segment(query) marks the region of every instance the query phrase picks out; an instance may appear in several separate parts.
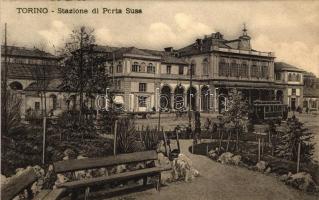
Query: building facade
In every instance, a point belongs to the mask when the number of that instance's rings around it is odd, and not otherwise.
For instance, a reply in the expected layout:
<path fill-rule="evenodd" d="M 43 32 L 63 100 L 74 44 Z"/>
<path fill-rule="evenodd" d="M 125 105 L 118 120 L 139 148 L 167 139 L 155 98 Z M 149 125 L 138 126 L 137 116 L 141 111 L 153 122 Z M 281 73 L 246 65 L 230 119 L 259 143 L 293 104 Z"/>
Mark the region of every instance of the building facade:
<path fill-rule="evenodd" d="M 303 92 L 303 107 L 305 111 L 308 108 L 309 111 L 318 111 L 319 109 L 319 78 L 317 78 L 314 74 L 307 72 L 303 74 L 304 83 Z"/>
<path fill-rule="evenodd" d="M 287 63 L 275 62 L 274 53 L 258 51 L 252 48 L 251 39 L 244 27 L 242 35 L 233 40 L 226 40 L 222 34 L 218 32 L 197 39 L 192 43 L 180 49 L 168 47 L 162 51 L 136 48 L 137 47 L 116 47 L 93 45 L 93 51 L 106 58 L 105 65 L 113 86 L 107 89 L 114 94 L 114 101 L 125 111 L 130 112 L 161 111 L 195 110 L 203 112 L 221 112 L 227 109 L 228 98 L 230 90 L 235 89 L 241 92 L 250 104 L 257 100 L 276 100 L 288 105 L 292 109 L 301 108 L 313 110 L 318 110 L 319 102 L 319 81 L 315 76 Z M 46 107 L 47 112 L 54 115 L 65 110 L 79 107 L 79 103 L 75 93 L 69 93 L 61 90 L 59 86 L 62 82 L 59 70 L 59 59 L 52 55 L 41 50 L 9 46 L 7 50 L 8 82 L 9 87 L 21 95 L 22 101 L 21 112 L 23 118 L 33 113 L 40 113 Z M 84 98 L 86 106 L 96 109 L 96 97 Z M 4 50 L 2 46 L 2 65 L 4 61 Z"/>
<path fill-rule="evenodd" d="M 145 111 L 162 109 L 167 110 L 172 110 L 189 109 L 209 112 L 220 112 L 227 109 L 228 94 L 230 90 L 235 88 L 241 91 L 250 103 L 257 99 L 262 100 L 275 100 L 279 90 L 283 93 L 284 88 L 275 84 L 274 65 L 274 54 L 270 52 L 262 52 L 252 49 L 249 37 L 245 28 L 242 35 L 238 39 L 232 40 L 225 40 L 222 34 L 218 32 L 197 40 L 193 43 L 181 49 L 175 50 L 171 47 L 165 48 L 164 51 L 158 51 L 143 49 L 138 49 L 134 47 L 128 48 L 121 48 L 115 51 L 111 54 L 107 63 L 116 83 L 117 95 L 119 95 L 128 111 Z"/>

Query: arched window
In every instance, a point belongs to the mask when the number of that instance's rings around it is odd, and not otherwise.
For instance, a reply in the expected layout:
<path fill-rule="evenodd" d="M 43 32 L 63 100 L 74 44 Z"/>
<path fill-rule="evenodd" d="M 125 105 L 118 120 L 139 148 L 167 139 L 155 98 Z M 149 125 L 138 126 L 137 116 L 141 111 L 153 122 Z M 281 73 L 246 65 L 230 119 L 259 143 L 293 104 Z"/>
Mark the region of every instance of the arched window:
<path fill-rule="evenodd" d="M 208 60 L 206 57 L 203 61 L 202 66 L 203 64 L 203 75 L 208 75 L 208 67 L 209 65 Z"/>
<path fill-rule="evenodd" d="M 57 108 L 57 96 L 53 94 L 51 94 L 50 96 L 51 102 L 51 106 L 53 107 L 50 107 L 54 110 L 58 109 Z"/>
<path fill-rule="evenodd" d="M 23 90 L 23 87 L 21 83 L 16 81 L 9 84 L 9 85 L 12 90 Z"/>
<path fill-rule="evenodd" d="M 151 63 L 149 63 L 147 67 L 147 73 L 155 73 L 155 66 Z"/>
<path fill-rule="evenodd" d="M 139 72 L 139 70 L 140 66 L 138 62 L 134 62 L 132 66 L 132 71 L 135 72 Z"/>
<path fill-rule="evenodd" d="M 123 67 L 122 66 L 122 62 L 120 61 L 117 66 L 116 69 L 117 74 L 118 73 L 122 73 Z"/>
<path fill-rule="evenodd" d="M 225 58 L 221 58 L 219 62 L 219 76 L 229 76 L 229 64 L 227 63 Z"/>
<path fill-rule="evenodd" d="M 139 72 L 146 72 L 146 65 L 143 61 L 140 66 L 140 68 Z"/>
<path fill-rule="evenodd" d="M 231 76 L 234 77 L 238 77 L 239 76 L 238 69 L 238 63 L 237 65 L 236 60 L 232 60 L 231 65 Z"/>

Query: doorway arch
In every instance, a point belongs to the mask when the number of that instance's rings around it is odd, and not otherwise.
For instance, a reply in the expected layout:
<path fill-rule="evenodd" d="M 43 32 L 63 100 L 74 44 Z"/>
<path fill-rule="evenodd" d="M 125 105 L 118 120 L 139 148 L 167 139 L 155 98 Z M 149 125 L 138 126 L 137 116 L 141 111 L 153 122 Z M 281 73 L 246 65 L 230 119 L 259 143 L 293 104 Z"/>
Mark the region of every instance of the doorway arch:
<path fill-rule="evenodd" d="M 201 90 L 201 107 L 202 111 L 209 111 L 210 105 L 210 91 L 208 87 L 208 85 L 207 87 L 206 85 L 202 87 Z"/>
<path fill-rule="evenodd" d="M 176 87 L 174 91 L 174 109 L 176 110 L 180 110 L 185 108 L 185 101 L 184 97 L 185 89 L 183 86 L 179 85 L 177 86 Z"/>
<path fill-rule="evenodd" d="M 160 101 L 160 108 L 163 109 L 171 109 L 171 89 L 168 85 L 164 85 L 161 90 Z"/>
<path fill-rule="evenodd" d="M 190 106 L 191 110 L 196 111 L 196 104 L 197 106 L 196 97 L 197 91 L 195 87 L 193 87 L 193 86 L 189 88 L 187 92 L 187 106 Z"/>

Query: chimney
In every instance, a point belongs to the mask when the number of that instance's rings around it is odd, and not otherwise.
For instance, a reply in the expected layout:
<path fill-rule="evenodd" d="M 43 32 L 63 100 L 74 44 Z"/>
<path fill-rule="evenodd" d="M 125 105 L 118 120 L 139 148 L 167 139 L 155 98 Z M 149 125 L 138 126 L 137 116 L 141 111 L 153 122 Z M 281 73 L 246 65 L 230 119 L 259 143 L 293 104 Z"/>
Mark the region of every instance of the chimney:
<path fill-rule="evenodd" d="M 174 51 L 173 47 L 168 47 L 164 48 L 165 52 L 173 52 Z"/>
<path fill-rule="evenodd" d="M 202 44 L 202 39 L 196 39 L 196 42 L 198 46 L 201 46 Z"/>

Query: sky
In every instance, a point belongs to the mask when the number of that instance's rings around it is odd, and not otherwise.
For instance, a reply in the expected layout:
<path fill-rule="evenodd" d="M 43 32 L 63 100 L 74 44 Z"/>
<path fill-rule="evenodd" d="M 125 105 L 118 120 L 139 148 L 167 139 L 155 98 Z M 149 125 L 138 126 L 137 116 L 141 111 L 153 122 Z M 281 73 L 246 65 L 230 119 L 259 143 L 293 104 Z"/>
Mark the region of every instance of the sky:
<path fill-rule="evenodd" d="M 252 48 L 259 51 L 275 52 L 276 61 L 283 61 L 319 75 L 319 1 L 198 1 L 85 1 L 56 1 L 52 2 L 46 1 L 3 1 L 1 5 L 1 27 L 6 21 L 8 29 L 8 43 L 12 45 L 31 47 L 37 47 L 53 53 L 67 41 L 72 30 L 82 25 L 88 26 L 94 29 L 97 44 L 115 46 L 135 46 L 139 48 L 145 48 L 161 50 L 165 47 L 172 46 L 176 49 L 186 46 L 197 39 L 218 31 L 222 33 L 225 39 L 236 39 L 241 35 L 244 22 L 252 39 L 251 42 Z M 85 8 L 90 11 L 94 8 L 99 8 L 100 13 L 82 15 L 49 13 L 45 14 L 18 14 L 16 8 L 24 8 L 45 7 L 51 11 L 60 8 Z M 126 8 L 142 9 L 143 14 L 101 14 L 102 8 L 121 8 L 124 13 Z M 4 33 L 2 28 L 2 42 Z"/>

